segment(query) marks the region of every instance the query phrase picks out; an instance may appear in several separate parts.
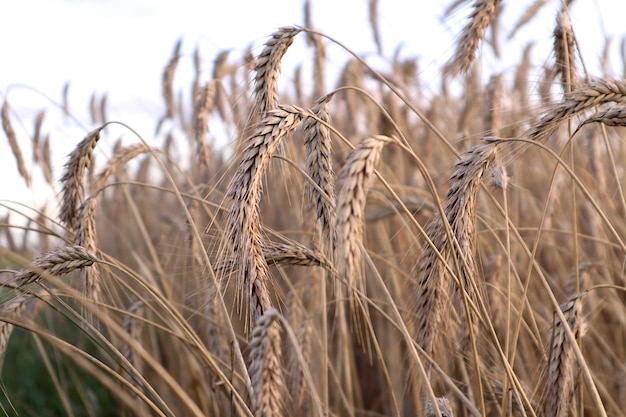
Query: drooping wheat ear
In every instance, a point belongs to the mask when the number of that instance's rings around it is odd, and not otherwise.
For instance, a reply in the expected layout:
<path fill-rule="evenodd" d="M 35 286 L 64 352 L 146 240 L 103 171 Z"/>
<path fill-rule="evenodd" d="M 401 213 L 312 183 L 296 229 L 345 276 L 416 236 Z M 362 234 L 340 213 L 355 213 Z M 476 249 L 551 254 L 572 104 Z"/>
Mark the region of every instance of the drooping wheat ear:
<path fill-rule="evenodd" d="M 36 296 L 29 293 L 25 293 L 19 296 L 2 306 L 2 310 L 0 312 L 0 371 L 2 369 L 6 352 L 14 326 L 6 320 L 14 321 L 21 317 L 23 321 L 28 316 L 32 316 L 36 310 L 36 306 L 39 305 L 42 297 L 47 297 L 47 293 L 43 291 L 39 291 Z"/>
<path fill-rule="evenodd" d="M 534 17 L 544 5 L 548 3 L 549 0 L 535 0 L 535 2 L 530 5 L 516 23 L 508 36 L 509 40 L 513 38 L 519 29 L 520 29 Z"/>
<path fill-rule="evenodd" d="M 217 81 L 214 79 L 208 82 L 203 88 L 200 88 L 198 97 L 194 112 L 195 116 L 195 127 L 194 131 L 199 160 L 205 167 L 209 167 L 209 162 L 210 152 L 208 139 L 209 125 L 209 116 L 213 109 L 217 90 L 216 87 Z"/>
<path fill-rule="evenodd" d="M 529 75 L 531 67 L 531 55 L 534 44 L 535 43 L 531 42 L 525 46 L 521 60 L 516 69 L 514 85 L 514 90 L 518 92 L 519 96 L 519 101 L 522 103 L 527 103 L 528 101 L 529 90 L 528 83 Z M 523 107 L 522 111 L 525 111 L 526 106 L 521 106 Z"/>
<path fill-rule="evenodd" d="M 376 135 L 365 139 L 350 153 L 344 166 L 337 175 L 336 206 L 337 210 L 336 231 L 336 237 L 334 253 L 334 259 L 338 268 L 338 286 L 348 285 L 352 302 L 354 294 L 353 290 L 365 291 L 365 282 L 362 267 L 362 259 L 361 248 L 363 241 L 364 216 L 367 192 L 382 150 L 385 144 L 392 142 L 392 138 L 381 135 Z"/>
<path fill-rule="evenodd" d="M 295 410 L 300 410 L 304 415 L 307 407 L 305 401 L 307 388 L 302 368 L 308 364 L 303 364 L 298 360 L 298 356 L 293 352 L 289 356 L 289 362 L 287 367 L 289 378 L 289 389 Z M 304 319 L 300 324 L 296 333 L 298 345 L 302 350 L 302 356 L 308 359 L 311 348 L 311 341 L 312 325 L 309 319 Z"/>
<path fill-rule="evenodd" d="M 603 110 L 595 113 L 589 117 L 584 120 L 578 127 L 576 132 L 585 125 L 592 123 L 602 123 L 608 126 L 617 127 L 621 127 L 626 126 L 626 107 L 619 105 L 621 106 L 613 106 Z"/>
<path fill-rule="evenodd" d="M 97 201 L 95 197 L 90 197 L 81 205 L 80 212 L 80 219 L 76 233 L 75 239 L 75 243 L 83 248 L 90 253 L 96 253 L 98 249 L 98 242 L 96 228 L 96 215 Z M 81 269 L 80 273 L 81 281 L 83 285 L 83 293 L 86 299 L 97 304 L 100 300 L 100 296 L 102 288 L 100 270 L 96 263 L 90 267 Z"/>
<path fill-rule="evenodd" d="M 256 319 L 272 306 L 266 284 L 269 276 L 268 267 L 263 255 L 259 206 L 262 190 L 262 183 L 265 172 L 282 139 L 302 122 L 305 111 L 293 106 L 279 105 L 276 109 L 269 111 L 258 127 L 256 131 L 247 141 L 242 160 L 234 177 L 227 195 L 232 201 L 229 213 L 229 238 L 235 257 L 236 266 L 242 291 L 248 301 L 252 315 Z"/>
<path fill-rule="evenodd" d="M 145 308 L 144 302 L 141 300 L 135 300 L 127 310 L 128 314 L 124 316 L 122 327 L 129 337 L 137 341 L 141 341 L 141 336 L 144 323 L 143 317 Z M 142 370 L 142 365 L 137 353 L 127 341 L 122 344 L 121 350 L 122 354 L 140 374 Z"/>
<path fill-rule="evenodd" d="M 473 7 L 473 11 L 470 17 L 470 21 L 463 30 L 454 55 L 452 59 L 447 65 L 446 71 L 452 75 L 456 75 L 460 72 L 467 72 L 475 58 L 476 52 L 494 15 L 500 0 L 475 0 Z"/>
<path fill-rule="evenodd" d="M 456 292 L 466 292 L 472 297 L 476 283 L 477 267 L 474 257 L 475 245 L 475 236 L 476 208 L 481 180 L 494 158 L 498 140 L 493 138 L 487 138 L 487 143 L 476 146 L 467 151 L 464 158 L 455 165 L 455 170 L 450 178 L 451 185 L 446 197 L 444 212 L 453 236 L 448 236 L 446 224 L 437 214 L 426 230 L 432 244 L 427 244 L 420 260 L 418 272 L 419 276 L 414 310 L 416 318 L 416 340 L 428 353 L 432 353 L 437 331 L 442 327 L 448 290 L 451 280 L 446 265 L 454 267 L 463 289 L 454 286 Z M 441 259 L 437 254 L 436 249 L 441 255 Z"/>
<path fill-rule="evenodd" d="M 538 122 L 525 133 L 525 137 L 534 140 L 542 140 L 548 137 L 552 133 L 565 121 L 574 116 L 597 106 L 611 102 L 621 104 L 626 102 L 626 82 L 608 79 L 602 79 L 581 86 L 576 90 L 570 93 L 565 94 L 561 102 L 555 105 L 551 106 L 550 110 L 545 113 Z"/>
<path fill-rule="evenodd" d="M 327 236 L 332 244 L 336 216 L 334 196 L 334 174 L 332 164 L 332 141 L 328 124 L 330 123 L 329 104 L 331 96 L 327 95 L 319 100 L 311 110 L 315 117 L 307 117 L 303 123 L 307 160 L 307 172 L 315 184 L 319 187 L 320 193 L 317 188 L 307 183 L 305 190 L 308 202 L 314 206 L 316 218 L 321 228 L 322 236 Z"/>
<path fill-rule="evenodd" d="M 14 156 L 20 176 L 23 178 L 26 183 L 27 187 L 30 187 L 31 183 L 30 175 L 26 167 L 22 153 L 18 143 L 16 134 L 12 126 L 9 115 L 9 105 L 7 100 L 5 99 L 2 109 L 1 114 L 3 130 L 8 139 L 10 147 Z"/>
<path fill-rule="evenodd" d="M 162 94 L 166 108 L 166 112 L 162 119 L 174 118 L 176 111 L 176 106 L 173 83 L 174 85 L 174 77 L 180 58 L 180 52 L 182 44 L 182 39 L 178 39 L 176 43 L 171 57 L 162 74 Z"/>
<path fill-rule="evenodd" d="M 579 77 L 576 65 L 576 51 L 574 34 L 570 17 L 568 12 L 565 10 L 558 14 L 555 28 L 553 33 L 554 41 L 553 47 L 555 56 L 555 65 L 558 77 L 560 75 L 561 81 L 564 91 L 572 91 L 578 83 Z"/>
<path fill-rule="evenodd" d="M 280 323 L 278 319 L 278 312 L 274 309 L 270 309 L 259 317 L 253 331 L 249 347 L 250 351 L 250 365 L 249 372 L 254 393 L 253 404 L 253 413 L 255 417 L 277 417 L 283 415 L 284 408 L 283 399 L 285 388 L 281 359 L 282 355 L 281 348 Z"/>
<path fill-rule="evenodd" d="M 580 370 L 577 366 L 575 354 L 572 346 L 565 333 L 564 326 L 569 326 L 572 331 L 577 338 L 583 337 L 585 330 L 584 319 L 581 314 L 581 307 L 582 301 L 581 294 L 576 294 L 560 305 L 567 322 L 563 324 L 557 316 L 554 326 L 549 351 L 548 371 L 544 395 L 544 412 L 546 417 L 565 417 L 569 415 L 569 411 L 572 404 L 577 377 Z"/>
<path fill-rule="evenodd" d="M 483 130 L 494 136 L 500 136 L 500 132 L 502 124 L 502 100 L 504 87 L 502 74 L 492 75 L 487 88 L 487 98 L 485 102 L 485 109 L 483 123 L 484 123 Z"/>
<path fill-rule="evenodd" d="M 20 287 L 36 282 L 47 276 L 60 276 L 71 272 L 75 270 L 90 266 L 99 260 L 81 246 L 66 246 L 46 253 L 32 261 L 29 265 L 15 273 L 11 281 L 15 286 Z"/>
<path fill-rule="evenodd" d="M 437 413 L 433 404 L 429 398 L 426 402 L 426 405 L 424 411 L 424 417 L 453 417 L 452 407 L 447 397 L 437 397 L 436 401 L 440 414 Z"/>
<path fill-rule="evenodd" d="M 277 80 L 282 58 L 297 34 L 301 32 L 301 28 L 283 27 L 273 34 L 271 39 L 265 45 L 265 47 L 259 56 L 255 66 L 255 87 L 254 92 L 255 100 L 254 113 L 262 117 L 270 110 L 276 108 L 278 101 L 278 97 Z"/>
<path fill-rule="evenodd" d="M 62 201 L 60 211 L 60 220 L 71 232 L 76 229 L 79 216 L 78 210 L 83 201 L 84 193 L 84 177 L 85 171 L 91 167 L 93 156 L 93 152 L 100 137 L 101 127 L 87 134 L 87 135 L 72 152 L 66 165 L 61 181 L 63 183 L 62 192 Z"/>
<path fill-rule="evenodd" d="M 103 189 L 110 177 L 120 170 L 129 162 L 133 159 L 148 152 L 149 148 L 143 143 L 137 143 L 122 148 L 115 152 L 115 153 L 107 162 L 106 166 L 98 173 L 92 186 L 92 197 L 96 197 Z"/>
<path fill-rule="evenodd" d="M 333 272 L 333 264 L 323 253 L 313 250 L 296 242 L 282 243 L 272 241 L 262 242 L 262 250 L 265 261 L 268 265 L 277 265 L 310 266 L 319 266 Z M 225 273 L 230 273 L 236 262 L 232 258 L 224 262 L 217 265 L 216 270 Z"/>

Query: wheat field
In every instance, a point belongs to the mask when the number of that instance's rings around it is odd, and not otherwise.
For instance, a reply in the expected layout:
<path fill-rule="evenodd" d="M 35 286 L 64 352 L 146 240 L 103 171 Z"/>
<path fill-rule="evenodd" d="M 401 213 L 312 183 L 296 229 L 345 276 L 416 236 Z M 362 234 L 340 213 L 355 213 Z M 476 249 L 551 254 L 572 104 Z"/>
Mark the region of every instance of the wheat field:
<path fill-rule="evenodd" d="M 568 10 L 574 2 L 529 1 L 512 32 L 521 30 L 539 14 L 556 10 L 549 54 L 533 65 L 531 44 L 521 51 L 516 66 L 488 74 L 481 62 L 482 53 L 495 53 L 508 42 L 499 24 L 504 2 L 497 0 L 462 0 L 451 3 L 447 13 L 469 12 L 436 88 L 421 81 L 418 59 L 395 54 L 384 70 L 315 28 L 306 12 L 305 27 L 280 27 L 258 51 L 209 57 L 182 54 L 179 41 L 162 70 L 163 114 L 154 115 L 155 137 L 165 138 L 161 143 L 134 133 L 131 120 L 108 120 L 106 97 L 90 101 L 90 125 L 66 159 L 61 178 L 54 178 L 45 121 L 48 113 L 70 111 L 63 100 L 26 121 L 5 94 L 1 122 L 21 178 L 29 187 L 37 176 L 56 192 L 52 208 L 1 204 L 7 213 L 0 223 L 1 301 L 0 325 L 1 407 L 6 416 L 425 416 L 626 416 L 626 200 L 623 186 L 626 167 L 626 62 L 620 75 L 606 63 L 602 73 L 588 73 Z M 281 74 L 281 61 L 294 42 L 306 43 L 311 57 L 293 74 Z M 327 47 L 342 49 L 347 59 L 335 82 L 328 83 Z M 194 64 L 195 78 L 182 92 L 176 88 L 177 69 L 183 59 Z M 376 0 L 367 1 L 371 37 L 381 46 Z M 115 128 L 127 131 L 135 141 L 103 152 L 102 143 L 114 141 Z M 33 150 L 34 166 L 26 165 L 27 151 Z"/>

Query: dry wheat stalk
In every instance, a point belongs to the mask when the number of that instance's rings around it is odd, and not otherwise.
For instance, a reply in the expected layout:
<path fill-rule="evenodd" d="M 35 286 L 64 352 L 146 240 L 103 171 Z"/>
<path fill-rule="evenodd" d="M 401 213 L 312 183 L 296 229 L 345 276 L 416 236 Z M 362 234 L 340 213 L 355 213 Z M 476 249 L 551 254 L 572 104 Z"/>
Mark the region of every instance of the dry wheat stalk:
<path fill-rule="evenodd" d="M 21 287 L 38 281 L 42 278 L 48 276 L 60 276 L 71 272 L 78 269 L 90 266 L 98 261 L 93 255 L 80 246 L 66 246 L 46 253 L 32 261 L 29 265 L 15 273 L 12 279 L 12 283 L 17 287 Z"/>
<path fill-rule="evenodd" d="M 475 230 L 477 198 L 481 180 L 495 157 L 497 140 L 490 140 L 486 143 L 476 146 L 467 151 L 464 158 L 455 165 L 455 170 L 450 178 L 451 185 L 446 197 L 444 212 L 453 236 L 448 236 L 445 225 L 438 214 L 426 229 L 432 244 L 426 245 L 419 266 L 419 278 L 414 310 L 417 318 L 416 331 L 416 340 L 428 353 L 432 353 L 436 333 L 442 326 L 445 310 L 445 304 L 450 281 L 446 265 L 453 266 L 462 286 L 462 290 L 471 296 L 476 283 L 477 267 L 474 257 L 475 247 Z M 439 251 L 443 259 L 439 258 L 435 250 Z"/>
<path fill-rule="evenodd" d="M 21 150 L 17 141 L 17 137 L 10 120 L 9 113 L 9 105 L 7 100 L 5 100 L 1 112 L 2 123 L 3 129 L 8 139 L 10 147 L 15 159 L 19 173 L 26 183 L 27 187 L 30 187 L 31 183 L 31 179 L 25 164 Z"/>
<path fill-rule="evenodd" d="M 363 240 L 364 216 L 367 192 L 382 150 L 385 144 L 394 141 L 390 137 L 379 135 L 366 138 L 350 153 L 344 166 L 337 175 L 336 205 L 337 211 L 335 248 L 334 253 L 334 259 L 338 268 L 338 286 L 348 285 L 352 300 L 354 290 L 365 291 L 365 283 L 361 263 L 361 247 Z"/>
<path fill-rule="evenodd" d="M 259 317 L 255 326 L 249 346 L 250 352 L 250 365 L 249 372 L 254 393 L 253 404 L 253 412 L 256 417 L 274 417 L 281 416 L 284 410 L 283 399 L 285 388 L 281 359 L 282 354 L 281 350 L 280 323 L 278 319 L 278 312 L 274 309 L 270 309 Z"/>
<path fill-rule="evenodd" d="M 568 11 L 562 11 L 557 17 L 557 23 L 553 33 L 554 41 L 553 49 L 555 56 L 555 64 L 557 75 L 561 76 L 561 83 L 565 91 L 570 91 L 574 89 L 578 83 L 579 78 L 576 66 L 575 38 L 570 17 Z"/>
<path fill-rule="evenodd" d="M 316 217 L 321 227 L 322 236 L 327 236 L 332 241 L 336 216 L 334 196 L 334 175 L 332 164 L 332 142 L 329 129 L 330 117 L 328 104 L 332 96 L 328 95 L 320 99 L 311 110 L 315 117 L 307 117 L 303 122 L 303 129 L 305 138 L 307 173 L 324 195 L 320 195 L 316 188 L 307 183 L 306 190 L 309 204 L 314 205 Z"/>
<path fill-rule="evenodd" d="M 498 5 L 501 0 L 476 0 L 473 6 L 473 11 L 470 17 L 470 21 L 463 30 L 452 61 L 447 64 L 446 72 L 456 75 L 460 72 L 467 72 L 474 59 L 480 43 L 484 37 L 486 30 L 495 14 Z"/>
<path fill-rule="evenodd" d="M 239 274 L 242 291 L 249 303 L 252 315 L 255 319 L 261 316 L 271 305 L 267 285 L 269 274 L 262 250 L 262 244 L 259 205 L 262 192 L 262 182 L 267 168 L 282 139 L 300 124 L 305 114 L 304 110 L 291 106 L 280 105 L 275 109 L 270 111 L 260 124 L 253 136 L 248 139 L 242 160 L 234 177 L 227 195 L 232 201 L 229 213 L 229 239 L 236 257 L 237 266 L 234 268 Z"/>
<path fill-rule="evenodd" d="M 554 326 L 549 353 L 548 371 L 544 395 L 544 412 L 546 417 L 565 417 L 569 415 L 569 410 L 572 405 L 577 377 L 579 370 L 576 363 L 576 357 L 570 342 L 565 333 L 561 320 L 557 317 Z M 585 330 L 584 320 L 581 314 L 581 307 L 582 301 L 580 292 L 568 299 L 561 305 L 561 309 L 567 321 L 565 325 L 569 326 L 576 337 L 583 337 Z"/>
<path fill-rule="evenodd" d="M 74 231 L 78 224 L 78 210 L 83 201 L 84 191 L 84 177 L 85 171 L 91 167 L 93 156 L 93 152 L 100 137 L 101 128 L 99 128 L 87 134 L 87 135 L 72 152 L 66 165 L 61 181 L 63 183 L 62 192 L 62 202 L 60 210 L 60 220 L 70 231 Z"/>
<path fill-rule="evenodd" d="M 449 401 L 446 397 L 436 397 L 437 408 L 439 409 L 440 414 L 437 413 L 433 404 L 429 398 L 426 402 L 426 405 L 424 411 L 424 417 L 453 417 L 452 407 Z"/>
<path fill-rule="evenodd" d="M 277 80 L 280 69 L 281 60 L 288 48 L 292 43 L 296 35 L 301 32 L 301 29 L 290 27 L 284 27 L 275 32 L 270 40 L 265 45 L 265 47 L 259 56 L 254 69 L 256 73 L 254 94 L 255 98 L 255 114 L 263 117 L 267 111 L 275 108 L 278 102 Z"/>
<path fill-rule="evenodd" d="M 622 81 L 607 79 L 602 79 L 584 85 L 580 85 L 578 89 L 570 93 L 565 94 L 561 102 L 553 106 L 525 133 L 525 137 L 534 140 L 542 140 L 546 138 L 558 128 L 561 123 L 576 115 L 591 109 L 596 106 L 612 102 L 620 104 L 626 102 L 626 83 Z"/>

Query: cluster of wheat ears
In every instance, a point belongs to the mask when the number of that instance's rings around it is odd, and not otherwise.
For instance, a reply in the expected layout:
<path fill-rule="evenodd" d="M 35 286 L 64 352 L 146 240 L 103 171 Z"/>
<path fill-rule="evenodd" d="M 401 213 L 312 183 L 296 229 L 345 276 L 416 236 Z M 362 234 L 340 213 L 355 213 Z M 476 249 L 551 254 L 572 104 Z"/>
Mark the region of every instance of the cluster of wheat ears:
<path fill-rule="evenodd" d="M 552 39 L 553 52 L 542 67 L 533 66 L 530 44 L 516 67 L 481 80 L 479 47 L 497 53 L 500 0 L 476 0 L 436 92 L 424 89 L 416 59 L 396 53 L 387 69 L 376 69 L 345 47 L 348 59 L 333 90 L 327 87 L 326 47 L 345 48 L 340 43 L 306 27 L 284 27 L 273 33 L 258 55 L 219 53 L 210 67 L 199 53 L 184 55 L 180 41 L 163 73 L 162 90 L 166 112 L 158 121 L 156 136 L 164 139 L 161 146 L 137 136 L 133 145 L 119 146 L 102 166 L 96 167 L 98 143 L 117 122 L 107 119 L 105 100 L 91 100 L 93 130 L 70 153 L 60 181 L 58 214 L 1 203 L 12 211 L 0 226 L 3 264 L 0 352 L 5 369 L 15 358 L 7 354 L 16 327 L 35 339 L 56 389 L 62 408 L 71 417 L 77 402 L 83 402 L 91 415 L 100 415 L 96 396 L 85 388 L 67 389 L 80 383 L 54 365 L 62 357 L 92 376 L 113 397 L 118 415 L 193 416 L 226 415 L 257 416 L 626 416 L 626 201 L 623 188 L 625 169 L 626 81 L 613 75 L 608 64 L 600 76 L 585 73 L 568 11 L 571 1 L 553 4 L 559 11 Z M 55 188 L 43 110 L 30 130 L 12 123 L 19 114 L 5 98 L 1 118 L 21 175 L 30 184 L 19 137 L 30 136 L 35 164 Z M 306 42 L 313 57 L 278 87 L 281 59 L 296 39 Z M 189 95 L 174 88 L 179 61 L 190 58 L 196 67 Z M 231 156 L 217 150 L 210 123 L 219 123 L 234 141 Z M 513 30 L 519 31 L 548 2 L 535 1 Z M 371 31 L 379 44 L 376 1 L 369 1 Z M 20 398 L 9 393 L 4 415 L 21 408 Z M 451 5 L 450 14 L 468 0 Z"/>

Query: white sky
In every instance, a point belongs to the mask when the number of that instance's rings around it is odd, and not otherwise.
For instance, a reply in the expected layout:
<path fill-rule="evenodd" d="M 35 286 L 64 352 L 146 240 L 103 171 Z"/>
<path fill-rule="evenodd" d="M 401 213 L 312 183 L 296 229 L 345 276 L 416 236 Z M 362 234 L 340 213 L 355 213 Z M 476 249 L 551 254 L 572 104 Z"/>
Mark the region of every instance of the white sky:
<path fill-rule="evenodd" d="M 183 35 L 184 40 L 182 53 L 190 57 L 180 65 L 191 67 L 193 49 L 198 45 L 208 68 L 218 52 L 229 48 L 237 58 L 252 43 L 257 53 L 270 34 L 281 26 L 303 24 L 301 0 L 1 0 L 0 5 L 0 57 L 0 99 L 8 95 L 13 124 L 21 141 L 28 166 L 32 166 L 28 136 L 31 132 L 34 113 L 44 107 L 48 108 L 44 130 L 53 132 L 52 150 L 56 176 L 60 176 L 66 155 L 87 132 L 55 113 L 43 94 L 59 102 L 63 84 L 70 80 L 70 105 L 77 118 L 89 129 L 88 100 L 93 92 L 108 94 L 108 117 L 128 123 L 148 139 L 152 136 L 156 121 L 163 113 L 161 98 L 161 74 L 177 39 Z M 463 8 L 444 22 L 441 11 L 453 0 L 379 0 L 381 33 L 384 44 L 384 56 L 390 58 L 397 44 L 404 43 L 403 56 L 419 56 L 422 80 L 438 89 L 437 72 L 452 53 L 456 34 L 466 21 L 468 7 Z M 571 10 L 574 28 L 592 73 L 597 73 L 597 63 L 607 35 L 613 38 L 613 56 L 617 74 L 621 73 L 618 50 L 621 38 L 626 34 L 623 18 L 626 14 L 626 0 L 576 0 Z M 367 16 L 367 0 L 312 0 L 313 24 L 321 31 L 340 40 L 354 50 L 363 53 L 375 51 Z M 552 1 L 533 24 L 507 43 L 502 60 L 485 59 L 486 67 L 511 69 L 520 58 L 522 49 L 529 39 L 537 39 L 538 45 L 533 52 L 537 63 L 541 64 L 548 56 L 558 2 Z M 0 174 L 5 180 L 0 188 L 0 201 L 19 200 L 38 207 L 42 205 L 41 194 L 24 189 L 4 135 L 0 132 Z M 505 7 L 502 25 L 502 44 L 515 21 L 533 0 L 502 0 Z M 331 46 L 330 67 L 342 68 L 346 55 Z M 286 55 L 284 76 L 290 77 L 289 66 L 304 58 L 296 50 Z M 42 177 L 36 176 L 35 183 L 45 187 Z M 24 88 L 22 84 L 41 93 Z"/>

